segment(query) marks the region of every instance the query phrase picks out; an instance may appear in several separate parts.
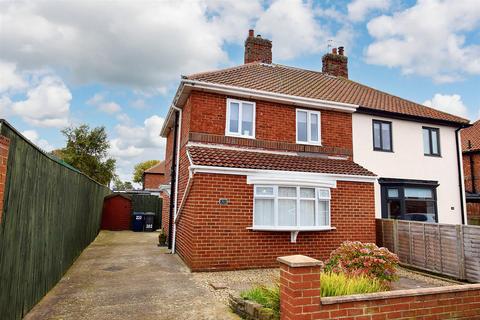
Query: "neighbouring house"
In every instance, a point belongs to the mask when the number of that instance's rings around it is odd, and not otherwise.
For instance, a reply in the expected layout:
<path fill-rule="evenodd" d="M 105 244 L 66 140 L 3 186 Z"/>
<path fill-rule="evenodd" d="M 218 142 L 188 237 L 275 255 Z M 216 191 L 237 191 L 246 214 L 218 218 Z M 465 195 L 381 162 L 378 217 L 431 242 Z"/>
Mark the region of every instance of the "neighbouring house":
<path fill-rule="evenodd" d="M 375 218 L 385 217 L 435 222 L 462 223 L 463 185 L 458 130 L 469 124 L 467 120 L 376 90 L 348 79 L 348 61 L 342 46 L 323 56 L 322 72 L 301 69 L 272 63 L 272 42 L 250 31 L 245 43 L 245 63 L 240 66 L 182 77 L 181 81 L 161 132 L 167 138 L 165 167 L 166 183 L 161 187 L 164 206 L 163 224 L 168 234 L 168 246 L 180 256 L 192 270 L 220 270 L 276 266 L 276 257 L 283 255 L 303 254 L 323 259 L 344 240 L 375 242 Z"/>
<path fill-rule="evenodd" d="M 477 120 L 472 126 L 461 131 L 462 142 L 463 160 L 464 175 L 466 196 L 467 208 L 468 223 L 480 225 L 480 120 Z"/>
<path fill-rule="evenodd" d="M 142 175 L 142 182 L 143 190 L 155 191 L 159 191 L 161 185 L 165 184 L 165 161 L 161 161 L 144 171 Z"/>

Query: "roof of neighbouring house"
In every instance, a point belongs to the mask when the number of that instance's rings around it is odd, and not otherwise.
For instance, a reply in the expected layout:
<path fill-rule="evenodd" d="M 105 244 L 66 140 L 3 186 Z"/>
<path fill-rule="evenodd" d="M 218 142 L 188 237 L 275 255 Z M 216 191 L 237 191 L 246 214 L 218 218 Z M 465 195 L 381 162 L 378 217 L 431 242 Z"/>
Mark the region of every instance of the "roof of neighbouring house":
<path fill-rule="evenodd" d="M 165 174 L 165 162 L 163 161 L 161 161 L 159 162 L 153 166 L 145 170 L 143 174 Z"/>
<path fill-rule="evenodd" d="M 187 79 L 210 83 L 283 94 L 294 96 L 352 104 L 367 109 L 410 116 L 437 120 L 461 124 L 468 124 L 469 120 L 434 109 L 372 88 L 345 78 L 332 76 L 321 72 L 290 67 L 277 64 L 267 64 L 255 62 L 231 68 L 208 72 L 194 74 L 186 77 Z"/>
<path fill-rule="evenodd" d="M 193 165 L 233 168 L 267 170 L 290 171 L 332 174 L 368 176 L 376 176 L 373 173 L 352 161 L 351 160 L 335 159 L 311 155 L 298 155 L 263 152 L 233 149 L 226 149 L 214 147 L 196 146 L 189 146 L 187 150 Z"/>
<path fill-rule="evenodd" d="M 473 125 L 469 127 L 464 129 L 461 131 L 462 147 L 463 152 L 476 151 L 480 151 L 480 120 L 475 121 Z"/>

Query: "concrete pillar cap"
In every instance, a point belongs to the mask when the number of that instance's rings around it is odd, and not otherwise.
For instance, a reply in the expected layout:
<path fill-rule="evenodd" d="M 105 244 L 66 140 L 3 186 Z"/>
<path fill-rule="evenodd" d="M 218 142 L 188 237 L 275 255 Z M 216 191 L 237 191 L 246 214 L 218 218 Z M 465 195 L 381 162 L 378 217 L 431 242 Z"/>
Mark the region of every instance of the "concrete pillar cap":
<path fill-rule="evenodd" d="M 288 256 L 278 257 L 277 260 L 279 262 L 287 265 L 290 267 L 308 267 L 321 266 L 323 265 L 322 261 L 307 256 L 301 255 L 292 255 Z"/>

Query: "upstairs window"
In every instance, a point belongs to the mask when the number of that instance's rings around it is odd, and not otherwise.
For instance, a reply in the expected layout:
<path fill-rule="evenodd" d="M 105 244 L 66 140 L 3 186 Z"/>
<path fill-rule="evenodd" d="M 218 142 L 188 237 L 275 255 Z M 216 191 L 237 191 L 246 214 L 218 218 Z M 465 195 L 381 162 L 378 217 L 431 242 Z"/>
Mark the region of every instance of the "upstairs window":
<path fill-rule="evenodd" d="M 424 155 L 431 156 L 440 156 L 440 146 L 439 129 L 437 128 L 423 127 L 423 139 L 424 151 Z"/>
<path fill-rule="evenodd" d="M 315 111 L 296 109 L 296 135 L 297 143 L 310 144 L 314 144 L 319 145 L 321 140 L 320 119 L 320 112 Z"/>
<path fill-rule="evenodd" d="M 373 149 L 376 151 L 382 151 L 391 152 L 393 151 L 392 144 L 392 126 L 391 122 L 377 120 L 373 120 Z"/>
<path fill-rule="evenodd" d="M 233 136 L 243 137 L 248 138 L 255 138 L 255 102 L 244 101 L 232 99 L 227 99 L 227 112 L 226 135 Z"/>

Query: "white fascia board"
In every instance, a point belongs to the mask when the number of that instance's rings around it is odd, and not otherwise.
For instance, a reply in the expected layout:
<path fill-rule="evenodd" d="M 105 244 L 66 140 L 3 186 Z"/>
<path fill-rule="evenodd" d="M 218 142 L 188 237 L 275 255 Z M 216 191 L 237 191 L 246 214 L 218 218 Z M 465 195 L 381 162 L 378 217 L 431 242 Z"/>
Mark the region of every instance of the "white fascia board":
<path fill-rule="evenodd" d="M 310 174 L 302 173 L 294 175 L 286 174 L 272 173 L 267 174 L 249 174 L 247 177 L 247 184 L 268 184 L 285 185 L 298 186 L 298 185 L 310 187 L 315 187 L 336 188 L 336 179 L 329 177 L 317 177 Z"/>
<path fill-rule="evenodd" d="M 309 98 L 290 95 L 260 90 L 251 89 L 233 86 L 224 85 L 193 80 L 183 80 L 181 85 L 185 86 L 189 86 L 198 90 L 230 95 L 238 97 L 263 100 L 282 103 L 297 106 L 308 107 L 316 109 L 322 109 L 333 110 L 350 113 L 354 113 L 359 106 L 357 105 L 332 101 Z"/>
<path fill-rule="evenodd" d="M 288 175 L 299 177 L 304 177 L 310 179 L 319 179 L 317 180 L 333 179 L 337 181 L 368 182 L 372 183 L 377 181 L 377 176 L 344 175 L 340 174 L 331 174 L 315 173 L 291 171 L 269 170 L 238 168 L 218 167 L 212 166 L 190 165 L 190 170 L 194 173 L 226 174 L 235 175 L 242 175 L 247 176 L 257 174 L 271 175 L 273 174 L 281 176 L 285 179 Z"/>

